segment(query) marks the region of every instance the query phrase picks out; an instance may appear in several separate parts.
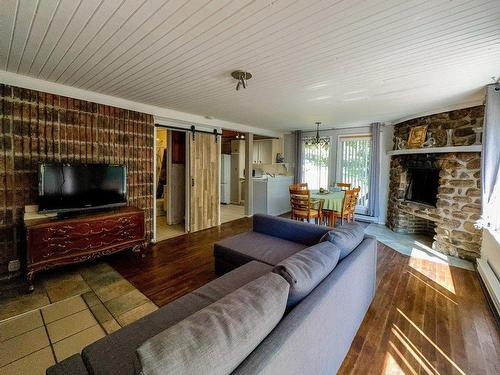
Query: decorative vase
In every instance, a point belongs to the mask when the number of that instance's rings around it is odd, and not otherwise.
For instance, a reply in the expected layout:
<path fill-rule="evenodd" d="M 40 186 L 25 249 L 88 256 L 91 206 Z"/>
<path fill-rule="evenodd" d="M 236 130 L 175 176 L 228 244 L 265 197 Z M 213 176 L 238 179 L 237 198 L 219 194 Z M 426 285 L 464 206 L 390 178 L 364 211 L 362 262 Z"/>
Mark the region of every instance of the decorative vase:
<path fill-rule="evenodd" d="M 400 137 L 396 137 L 396 148 L 397 150 L 401 150 L 406 149 L 406 141 L 404 140 Z"/>
<path fill-rule="evenodd" d="M 432 135 L 436 142 L 435 146 L 438 147 L 442 147 L 446 145 L 447 139 L 447 135 L 446 131 L 442 129 L 442 125 L 438 125 L 437 129 L 436 129 L 432 131 Z"/>
<path fill-rule="evenodd" d="M 446 146 L 448 147 L 452 147 L 453 145 L 453 139 L 454 129 L 448 129 L 446 130 L 447 136 L 447 141 Z"/>
<path fill-rule="evenodd" d="M 477 127 L 472 129 L 474 132 L 476 137 L 475 140 L 474 145 L 481 145 L 481 136 L 483 129 L 482 127 Z"/>
<path fill-rule="evenodd" d="M 430 148 L 435 147 L 436 143 L 436 141 L 432 135 L 430 134 L 429 133 L 427 140 L 422 146 L 424 148 Z"/>

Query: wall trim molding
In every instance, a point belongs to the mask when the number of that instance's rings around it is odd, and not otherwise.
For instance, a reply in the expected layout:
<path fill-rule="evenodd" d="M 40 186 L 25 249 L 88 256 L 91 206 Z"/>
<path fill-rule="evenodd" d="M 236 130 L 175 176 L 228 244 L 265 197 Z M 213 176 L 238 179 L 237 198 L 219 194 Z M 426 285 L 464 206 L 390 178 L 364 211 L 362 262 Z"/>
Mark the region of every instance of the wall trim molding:
<path fill-rule="evenodd" d="M 491 267 L 486 260 L 482 259 L 477 259 L 477 269 L 480 276 L 484 284 L 494 306 L 498 314 L 500 315 L 500 283 L 496 277 Z"/>
<path fill-rule="evenodd" d="M 40 79 L 0 70 L 0 82 L 9 85 L 64 96 L 130 110 L 153 115 L 157 118 L 173 119 L 184 122 L 201 125 L 211 129 L 229 129 L 244 132 L 248 132 L 271 137 L 279 137 L 282 133 L 254 126 L 206 117 L 157 106 L 136 102 L 121 98 L 61 84 Z"/>

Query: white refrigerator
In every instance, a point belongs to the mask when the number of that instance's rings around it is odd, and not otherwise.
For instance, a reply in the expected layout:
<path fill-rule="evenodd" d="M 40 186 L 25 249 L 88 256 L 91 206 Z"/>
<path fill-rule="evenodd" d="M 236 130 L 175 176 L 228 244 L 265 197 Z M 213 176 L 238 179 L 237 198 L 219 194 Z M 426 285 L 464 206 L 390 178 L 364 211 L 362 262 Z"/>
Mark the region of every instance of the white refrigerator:
<path fill-rule="evenodd" d="M 223 154 L 221 156 L 221 170 L 220 193 L 221 198 L 220 201 L 223 204 L 230 204 L 231 182 L 231 155 Z"/>

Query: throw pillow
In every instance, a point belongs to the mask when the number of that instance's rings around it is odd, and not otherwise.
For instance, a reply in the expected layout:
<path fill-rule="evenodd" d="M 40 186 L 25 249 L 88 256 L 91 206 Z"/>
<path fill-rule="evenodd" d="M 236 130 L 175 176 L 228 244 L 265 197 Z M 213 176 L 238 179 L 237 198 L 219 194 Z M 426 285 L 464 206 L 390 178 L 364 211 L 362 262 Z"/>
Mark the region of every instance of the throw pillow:
<path fill-rule="evenodd" d="M 341 226 L 333 229 L 328 232 L 324 235 L 320 241 L 320 243 L 323 241 L 328 241 L 338 247 L 341 251 L 340 256 L 340 260 L 341 260 L 351 253 L 364 239 L 364 229 L 359 223 L 354 222 L 352 223 L 348 223 Z"/>
<path fill-rule="evenodd" d="M 141 374 L 230 374 L 250 354 L 281 320 L 285 310 L 289 286 L 283 278 L 273 273 L 269 273 L 240 288 L 162 332 L 145 342 L 136 350 Z"/>
<path fill-rule="evenodd" d="M 330 274 L 338 262 L 340 254 L 340 250 L 336 246 L 329 242 L 323 242 L 300 251 L 277 264 L 272 271 L 282 276 L 290 285 L 290 289 L 287 303 L 287 307 L 293 307 L 309 294 L 324 278 Z"/>

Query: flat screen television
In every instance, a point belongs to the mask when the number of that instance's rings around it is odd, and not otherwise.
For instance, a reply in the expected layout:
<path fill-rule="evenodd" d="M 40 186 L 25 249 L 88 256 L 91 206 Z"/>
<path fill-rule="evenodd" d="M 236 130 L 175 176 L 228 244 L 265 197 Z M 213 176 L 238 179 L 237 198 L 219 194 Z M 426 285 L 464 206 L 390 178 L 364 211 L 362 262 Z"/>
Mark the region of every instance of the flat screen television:
<path fill-rule="evenodd" d="M 60 213 L 82 211 L 122 206 L 127 204 L 127 171 L 125 165 L 96 164 L 42 163 L 39 167 L 39 182 L 38 203 L 40 212 L 56 212 Z"/>

